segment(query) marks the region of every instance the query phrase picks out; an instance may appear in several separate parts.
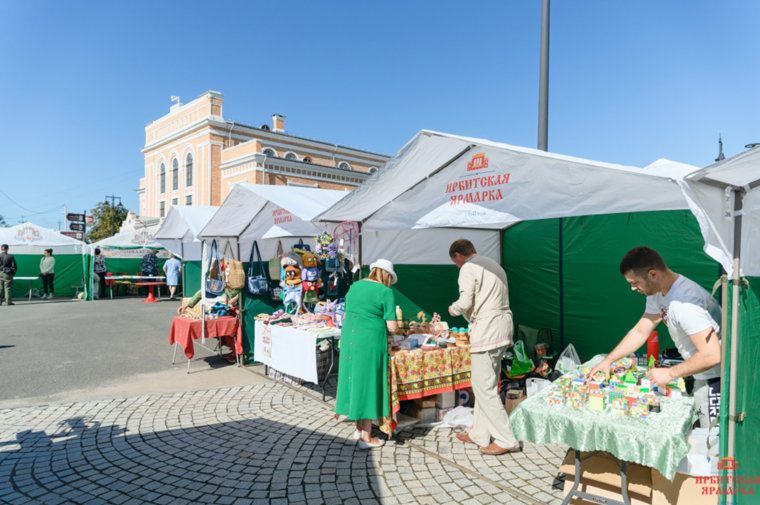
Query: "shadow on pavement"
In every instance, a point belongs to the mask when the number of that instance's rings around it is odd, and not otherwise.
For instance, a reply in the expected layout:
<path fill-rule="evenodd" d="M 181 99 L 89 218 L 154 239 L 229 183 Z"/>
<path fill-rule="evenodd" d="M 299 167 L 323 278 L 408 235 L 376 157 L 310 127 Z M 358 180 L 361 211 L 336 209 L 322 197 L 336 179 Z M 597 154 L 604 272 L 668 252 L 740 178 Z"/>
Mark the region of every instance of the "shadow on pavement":
<path fill-rule="evenodd" d="M 377 472 L 369 452 L 359 450 L 354 443 L 326 433 L 260 418 L 193 427 L 135 433 L 120 426 L 87 421 L 82 417 L 74 417 L 60 424 L 58 431 L 49 436 L 45 431 L 24 430 L 17 433 L 15 441 L 0 442 L 0 502 L 16 503 L 31 500 L 44 503 L 198 503 L 207 502 L 230 503 L 240 498 L 270 503 L 282 502 L 333 503 L 381 501 L 377 494 Z"/>

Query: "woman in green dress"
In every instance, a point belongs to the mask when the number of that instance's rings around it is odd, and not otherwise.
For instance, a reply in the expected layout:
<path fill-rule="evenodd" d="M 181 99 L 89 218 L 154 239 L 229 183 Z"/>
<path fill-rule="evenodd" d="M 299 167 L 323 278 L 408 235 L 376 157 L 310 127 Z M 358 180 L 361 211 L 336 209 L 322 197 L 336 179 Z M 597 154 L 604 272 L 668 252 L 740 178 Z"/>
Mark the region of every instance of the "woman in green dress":
<path fill-rule="evenodd" d="M 382 446 L 384 442 L 371 435 L 372 421 L 389 415 L 389 402 L 387 382 L 388 376 L 388 333 L 395 333 L 397 327 L 394 296 L 390 286 L 398 281 L 392 264 L 389 260 L 380 259 L 370 265 L 370 274 L 366 279 L 353 283 L 346 297 L 345 317 L 341 332 L 338 386 L 335 412 L 355 422 L 361 449 L 368 449 Z"/>

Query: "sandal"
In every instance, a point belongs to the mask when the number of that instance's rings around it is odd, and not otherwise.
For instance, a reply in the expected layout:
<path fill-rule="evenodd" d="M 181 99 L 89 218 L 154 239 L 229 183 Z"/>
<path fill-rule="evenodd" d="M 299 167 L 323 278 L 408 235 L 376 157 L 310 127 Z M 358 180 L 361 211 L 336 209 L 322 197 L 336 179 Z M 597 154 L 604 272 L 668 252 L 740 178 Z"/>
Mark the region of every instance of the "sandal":
<path fill-rule="evenodd" d="M 377 441 L 373 443 L 371 438 L 370 442 L 366 442 L 363 440 L 359 440 L 358 447 L 363 450 L 368 450 L 370 449 L 383 447 L 386 441 L 379 439 L 374 439 Z"/>

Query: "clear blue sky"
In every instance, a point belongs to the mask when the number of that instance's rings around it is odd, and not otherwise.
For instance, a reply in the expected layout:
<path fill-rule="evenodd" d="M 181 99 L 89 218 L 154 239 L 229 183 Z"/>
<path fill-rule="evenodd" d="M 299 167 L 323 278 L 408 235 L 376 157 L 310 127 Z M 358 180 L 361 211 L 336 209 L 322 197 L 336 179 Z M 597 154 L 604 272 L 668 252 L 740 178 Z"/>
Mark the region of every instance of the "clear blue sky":
<path fill-rule="evenodd" d="M 168 112 L 171 94 L 187 102 L 210 88 L 224 93 L 226 119 L 253 124 L 269 123 L 272 112 L 287 114 L 286 128 L 291 133 L 392 155 L 421 128 L 481 137 L 529 147 L 536 146 L 540 0 L 464 2 L 443 1 L 319 2 L 69 1 L 6 0 L 0 3 L 0 143 L 0 174 L 0 213 L 13 225 L 23 214 L 39 224 L 57 228 L 63 203 L 80 212 L 114 193 L 132 210 L 138 205 L 135 189 L 143 172 L 144 125 Z M 749 0 L 722 2 L 702 0 L 553 1 L 552 10 L 549 150 L 598 160 L 643 166 L 662 156 L 704 167 L 716 157 L 718 132 L 723 135 L 727 156 L 740 152 L 745 144 L 760 141 L 759 113 L 760 65 L 760 2 Z"/>

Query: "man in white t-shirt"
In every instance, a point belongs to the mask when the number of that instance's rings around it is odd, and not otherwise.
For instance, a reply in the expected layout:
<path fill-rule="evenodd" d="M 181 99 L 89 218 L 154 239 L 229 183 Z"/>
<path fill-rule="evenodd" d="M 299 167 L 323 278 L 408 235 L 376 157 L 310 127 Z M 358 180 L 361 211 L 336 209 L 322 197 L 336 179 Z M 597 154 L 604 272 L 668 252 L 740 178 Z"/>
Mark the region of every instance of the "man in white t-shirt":
<path fill-rule="evenodd" d="M 600 370 L 609 375 L 611 363 L 638 350 L 661 321 L 665 323 L 672 339 L 685 361 L 671 368 L 652 368 L 648 376 L 654 384 L 663 385 L 680 377 L 695 376 L 694 395 L 699 413 L 700 426 L 707 427 L 709 423 L 709 388 L 719 392 L 721 348 L 719 333 L 720 329 L 721 307 L 705 289 L 689 279 L 670 270 L 658 252 L 648 247 L 636 247 L 626 254 L 620 264 L 620 272 L 631 285 L 631 289 L 647 296 L 645 312 L 641 318 L 606 358 L 591 370 L 590 375 Z"/>

